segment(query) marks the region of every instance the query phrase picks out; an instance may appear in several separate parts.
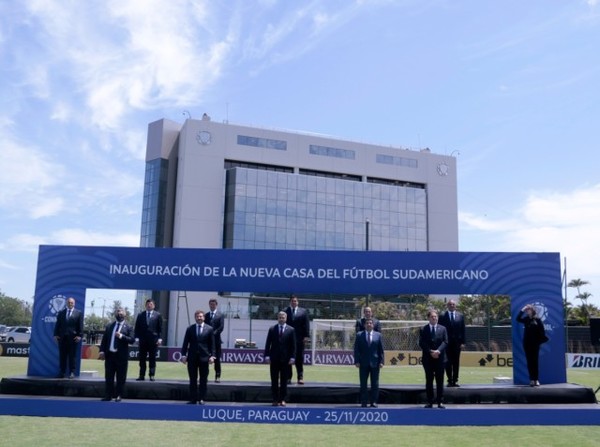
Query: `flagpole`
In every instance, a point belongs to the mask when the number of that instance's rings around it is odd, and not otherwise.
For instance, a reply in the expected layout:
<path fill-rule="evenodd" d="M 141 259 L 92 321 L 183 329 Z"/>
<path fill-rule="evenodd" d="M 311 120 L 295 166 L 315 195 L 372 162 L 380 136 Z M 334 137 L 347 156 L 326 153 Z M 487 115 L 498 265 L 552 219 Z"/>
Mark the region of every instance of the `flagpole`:
<path fill-rule="evenodd" d="M 569 351 L 569 336 L 568 323 L 567 292 L 568 288 L 567 275 L 567 259 L 568 258 L 564 257 L 564 268 L 562 278 L 562 283 L 564 288 L 564 292 L 563 309 L 565 330 L 566 350 L 567 354 Z"/>

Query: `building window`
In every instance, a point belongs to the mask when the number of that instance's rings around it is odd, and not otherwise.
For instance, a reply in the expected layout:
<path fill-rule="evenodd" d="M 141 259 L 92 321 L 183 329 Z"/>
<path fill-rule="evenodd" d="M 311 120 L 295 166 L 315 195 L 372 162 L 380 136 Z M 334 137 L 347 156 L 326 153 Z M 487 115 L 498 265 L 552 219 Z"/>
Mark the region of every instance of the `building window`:
<path fill-rule="evenodd" d="M 377 163 L 408 167 L 414 168 L 418 168 L 418 161 L 415 159 L 397 156 L 394 156 L 382 154 L 376 154 L 376 161 Z"/>
<path fill-rule="evenodd" d="M 247 136 L 243 135 L 237 135 L 237 144 L 242 145 L 270 149 L 287 151 L 287 142 L 283 140 L 278 140 Z"/>
<path fill-rule="evenodd" d="M 356 155 L 354 150 L 343 149 L 339 148 L 315 145 L 309 145 L 309 153 L 314 155 L 318 155 L 338 158 L 354 160 Z"/>
<path fill-rule="evenodd" d="M 310 250 L 365 250 L 366 221 L 370 221 L 369 232 L 369 249 L 384 251 L 428 251 L 426 189 L 412 186 L 351 181 L 347 179 L 250 169 L 237 167 L 227 170 L 224 233 L 223 248 Z"/>
<path fill-rule="evenodd" d="M 166 238 L 164 225 L 166 220 L 167 187 L 168 165 L 168 160 L 159 158 L 146 163 L 146 168 L 144 186 L 140 247 L 161 247 L 165 246 Z"/>

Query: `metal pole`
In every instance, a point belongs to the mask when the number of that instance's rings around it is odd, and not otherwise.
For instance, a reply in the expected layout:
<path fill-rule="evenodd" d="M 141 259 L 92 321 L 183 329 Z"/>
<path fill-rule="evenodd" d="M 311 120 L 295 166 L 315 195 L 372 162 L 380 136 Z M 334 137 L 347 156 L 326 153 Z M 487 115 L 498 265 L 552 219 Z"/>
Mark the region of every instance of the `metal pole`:
<path fill-rule="evenodd" d="M 251 343 L 252 341 L 252 299 L 253 295 L 251 294 L 249 298 L 249 338 L 248 343 Z"/>
<path fill-rule="evenodd" d="M 566 350 L 567 354 L 569 351 L 569 338 L 568 317 L 569 315 L 567 307 L 567 292 L 568 288 L 567 273 L 567 259 L 565 256 L 564 261 L 564 265 L 563 278 L 562 278 L 564 285 L 564 294 L 563 307 L 565 332 Z"/>
<path fill-rule="evenodd" d="M 369 251 L 369 229 L 370 223 L 369 219 L 366 219 L 365 226 L 365 245 L 366 251 Z M 370 294 L 368 294 L 366 298 L 366 305 L 368 308 L 370 299 Z"/>
<path fill-rule="evenodd" d="M 227 325 L 228 329 L 227 342 L 227 348 L 230 348 L 231 332 L 231 312 L 232 314 L 231 308 L 231 304 L 229 300 L 228 299 L 227 310 Z"/>

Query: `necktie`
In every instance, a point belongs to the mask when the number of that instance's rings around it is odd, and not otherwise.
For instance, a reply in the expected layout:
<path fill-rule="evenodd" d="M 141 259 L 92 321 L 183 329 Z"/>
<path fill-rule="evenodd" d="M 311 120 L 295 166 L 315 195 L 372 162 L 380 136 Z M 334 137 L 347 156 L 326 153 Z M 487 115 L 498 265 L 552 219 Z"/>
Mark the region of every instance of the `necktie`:
<path fill-rule="evenodd" d="M 296 309 L 297 308 L 293 308 L 292 311 L 292 318 L 295 319 Z"/>
<path fill-rule="evenodd" d="M 451 312 L 451 321 L 453 324 L 454 320 L 454 312 Z"/>
<path fill-rule="evenodd" d="M 283 333 L 283 327 L 281 324 L 279 327 L 279 338 L 281 338 Z"/>
<path fill-rule="evenodd" d="M 371 343 L 371 332 L 369 332 L 367 333 L 367 337 L 368 345 L 372 344 Z"/>
<path fill-rule="evenodd" d="M 431 333 L 432 339 L 435 339 L 435 326 L 432 326 L 431 329 Z"/>
<path fill-rule="evenodd" d="M 151 316 L 151 312 L 147 312 L 146 319 L 147 324 L 148 326 L 149 322 Z"/>
<path fill-rule="evenodd" d="M 117 351 L 115 342 L 116 340 L 116 333 L 119 332 L 120 328 L 120 323 L 117 323 L 115 326 L 115 330 L 114 330 L 111 342 L 111 351 Z"/>
<path fill-rule="evenodd" d="M 67 313 L 67 318 L 71 318 L 72 313 L 72 309 L 69 309 Z"/>

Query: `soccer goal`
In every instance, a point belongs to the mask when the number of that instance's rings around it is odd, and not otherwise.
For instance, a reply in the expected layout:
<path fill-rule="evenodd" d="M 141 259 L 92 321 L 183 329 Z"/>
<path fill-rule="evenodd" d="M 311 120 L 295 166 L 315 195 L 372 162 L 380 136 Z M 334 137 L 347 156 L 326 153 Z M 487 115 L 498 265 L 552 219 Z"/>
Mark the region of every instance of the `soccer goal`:
<path fill-rule="evenodd" d="M 354 343 L 356 334 L 356 320 L 324 319 L 315 319 L 312 323 L 312 354 L 313 364 L 318 363 L 317 351 L 331 351 L 335 350 L 346 351 L 352 351 L 354 347 Z M 428 322 L 424 320 L 384 320 L 379 323 L 381 323 L 381 331 L 383 338 L 384 349 L 392 351 L 416 351 L 420 350 L 418 345 L 419 333 L 420 328 Z"/>

